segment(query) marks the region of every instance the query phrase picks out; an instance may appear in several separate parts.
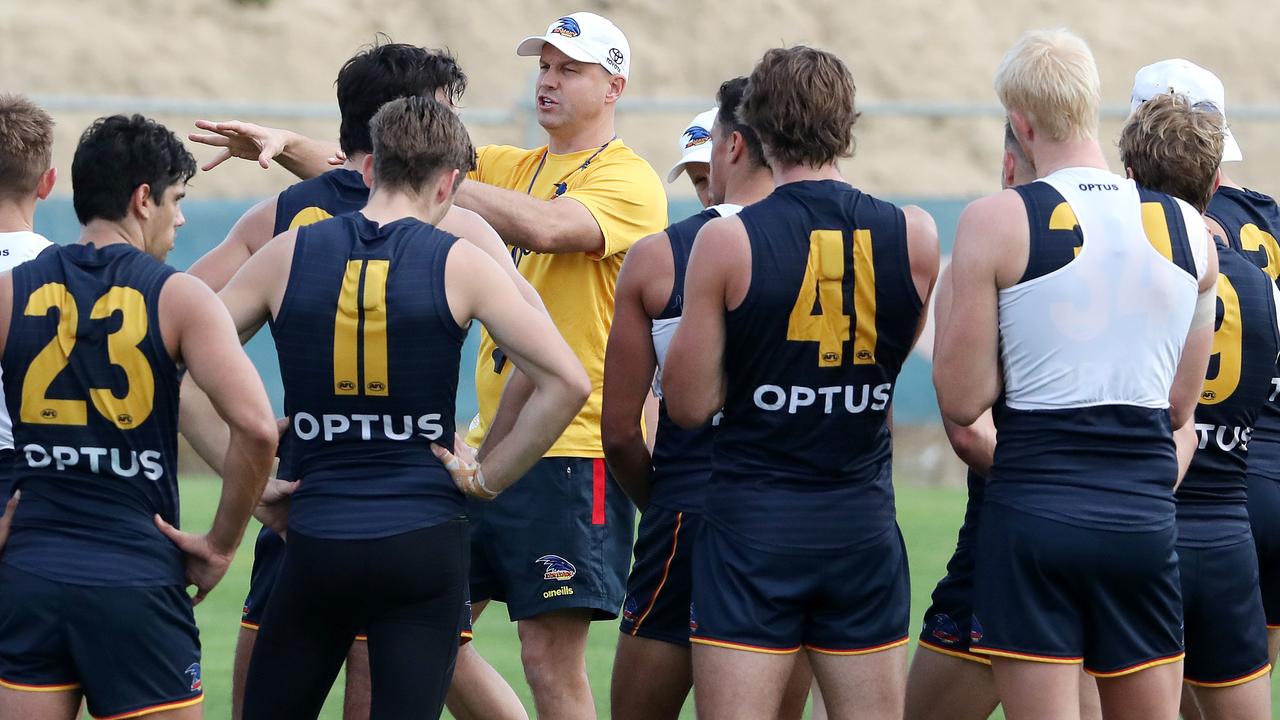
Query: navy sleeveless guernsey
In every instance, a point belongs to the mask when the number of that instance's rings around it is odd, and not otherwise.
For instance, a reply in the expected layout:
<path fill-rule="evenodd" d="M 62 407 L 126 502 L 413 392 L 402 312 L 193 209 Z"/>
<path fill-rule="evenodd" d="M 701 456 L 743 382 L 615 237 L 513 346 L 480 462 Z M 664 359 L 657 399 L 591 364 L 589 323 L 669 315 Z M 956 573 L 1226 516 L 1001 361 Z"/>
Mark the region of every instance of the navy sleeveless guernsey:
<path fill-rule="evenodd" d="M 465 333 L 452 318 L 445 293 L 445 264 L 456 237 L 409 217 L 380 227 L 356 212 L 299 228 L 287 288 L 278 314 L 271 326 L 279 355 L 295 468 L 303 482 L 291 501 L 290 525 L 310 537 L 337 539 L 379 538 L 428 527 L 464 514 L 463 497 L 430 449 L 430 443 L 452 444 L 459 357 Z"/>
<path fill-rule="evenodd" d="M 177 444 L 178 373 L 161 337 L 158 302 L 161 289 L 174 270 L 132 246 L 118 243 L 101 248 L 80 244 L 57 247 L 13 269 L 13 315 L 3 357 L 5 398 L 14 424 L 15 447 L 18 452 L 15 485 L 23 494 L 2 562 L 51 580 L 75 584 L 142 587 L 185 584 L 181 552 L 152 522 L 155 514 L 178 527 Z"/>
<path fill-rule="evenodd" d="M 871 544 L 896 527 L 891 472 L 891 440 L 887 417 L 897 375 L 911 348 L 923 307 L 911 276 L 904 212 L 837 180 L 790 182 L 739 213 L 751 246 L 751 282 L 741 305 L 727 313 L 725 360 L 727 391 L 724 418 L 714 440 L 712 476 L 705 506 L 706 519 L 750 545 L 826 554 Z"/>

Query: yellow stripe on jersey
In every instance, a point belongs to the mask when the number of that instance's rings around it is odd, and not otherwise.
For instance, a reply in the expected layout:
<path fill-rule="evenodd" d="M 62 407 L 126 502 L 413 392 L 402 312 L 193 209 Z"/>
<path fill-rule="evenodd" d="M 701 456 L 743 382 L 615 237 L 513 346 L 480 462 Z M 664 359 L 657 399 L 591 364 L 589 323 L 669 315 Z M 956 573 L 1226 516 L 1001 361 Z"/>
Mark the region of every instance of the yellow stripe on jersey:
<path fill-rule="evenodd" d="M 1155 201 L 1141 203 L 1141 217 L 1145 233 L 1150 244 L 1166 259 L 1172 261 L 1172 243 L 1168 223 L 1163 204 Z"/>
<path fill-rule="evenodd" d="M 360 390 L 358 372 L 358 342 L 359 318 L 358 293 L 363 264 L 362 260 L 349 260 L 345 271 L 335 316 L 333 355 L 333 373 L 334 391 L 336 395 L 358 395 Z"/>
<path fill-rule="evenodd" d="M 319 207 L 312 206 L 300 210 L 291 220 L 288 227 L 291 230 L 325 220 L 334 216 Z"/>
<path fill-rule="evenodd" d="M 365 394 L 375 396 L 387 396 L 389 392 L 386 290 L 390 260 L 369 260 L 366 265 L 362 303 L 364 311 L 363 343 L 364 357 L 364 376 Z"/>
<path fill-rule="evenodd" d="M 854 353 L 853 365 L 875 364 L 875 352 L 878 336 L 876 317 L 876 282 L 871 231 L 867 229 L 857 229 L 853 234 L 854 289 L 855 312 Z"/>

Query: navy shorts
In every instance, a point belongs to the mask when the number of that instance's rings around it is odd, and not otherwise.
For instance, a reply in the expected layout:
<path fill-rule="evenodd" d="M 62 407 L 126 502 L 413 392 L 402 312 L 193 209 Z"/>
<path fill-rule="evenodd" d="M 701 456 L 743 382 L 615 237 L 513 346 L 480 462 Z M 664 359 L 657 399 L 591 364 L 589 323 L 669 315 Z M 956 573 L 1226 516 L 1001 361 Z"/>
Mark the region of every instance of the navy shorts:
<path fill-rule="evenodd" d="M 510 620 L 521 620 L 560 610 L 582 608 L 593 610 L 593 620 L 615 619 L 624 600 L 634 532 L 634 507 L 605 467 L 604 459 L 551 457 L 540 459 L 522 479 L 492 502 L 468 501 L 468 513 L 472 527 L 471 592 L 472 601 L 493 600 L 506 603 Z"/>
<path fill-rule="evenodd" d="M 1247 500 L 1251 526 L 1260 567 L 1259 580 L 1267 627 L 1274 630 L 1280 630 L 1280 481 L 1250 474 L 1247 478 Z"/>
<path fill-rule="evenodd" d="M 255 543 L 250 585 L 242 610 L 241 627 L 249 630 L 258 631 L 260 624 L 284 560 L 286 543 L 279 535 L 263 526 Z M 467 600 L 462 609 L 462 630 L 460 634 L 460 642 L 464 644 L 472 639 L 474 635 L 472 626 L 471 603 Z M 355 639 L 362 641 L 367 640 L 365 634 L 358 634 Z"/>
<path fill-rule="evenodd" d="M 1182 620 L 1175 527 L 1152 532 L 1122 532 L 1085 528 L 1033 515 L 988 500 L 984 507 L 979 533 L 971 639 L 973 652 L 1014 659 L 1056 663 L 1083 663 L 1085 670 L 1098 677 L 1115 677 L 1183 659 Z"/>
<path fill-rule="evenodd" d="M 1181 546 L 1177 547 L 1184 611 L 1186 655 L 1184 674 L 1186 682 L 1203 687 L 1226 687 L 1242 684 L 1267 674 L 1270 669 L 1264 616 L 1258 584 L 1258 563 L 1253 541 L 1249 540 L 1226 546 L 1206 548 Z"/>
<path fill-rule="evenodd" d="M 990 661 L 987 657 L 970 652 L 977 531 L 980 523 L 986 479 L 970 471 L 968 481 L 969 496 L 963 523 L 958 533 L 956 548 L 946 567 L 946 575 L 938 583 L 931 597 L 931 604 L 926 611 L 919 640 L 920 646 L 954 657 L 989 665 Z"/>
<path fill-rule="evenodd" d="M 896 525 L 868 545 L 837 554 L 808 555 L 791 552 L 771 552 L 746 546 L 738 537 L 705 521 L 693 549 L 694 588 L 691 613 L 692 643 L 772 654 L 796 653 L 801 647 L 821 653 L 843 655 L 867 654 L 907 644 L 910 608 L 910 587 L 906 550 Z"/>
<path fill-rule="evenodd" d="M 122 719 L 196 705 L 203 700 L 199 637 L 189 597 L 180 586 L 148 587 L 99 587 L 59 583 L 0 563 L 0 686 L 14 690 L 41 692 L 65 690 L 82 692 L 93 717 Z"/>
<path fill-rule="evenodd" d="M 641 517 L 634 553 L 635 557 L 628 583 L 626 600 L 623 607 L 622 633 L 688 647 L 690 631 L 690 607 L 692 600 L 692 557 L 693 541 L 702 525 L 701 514 L 677 511 L 650 505 Z"/>

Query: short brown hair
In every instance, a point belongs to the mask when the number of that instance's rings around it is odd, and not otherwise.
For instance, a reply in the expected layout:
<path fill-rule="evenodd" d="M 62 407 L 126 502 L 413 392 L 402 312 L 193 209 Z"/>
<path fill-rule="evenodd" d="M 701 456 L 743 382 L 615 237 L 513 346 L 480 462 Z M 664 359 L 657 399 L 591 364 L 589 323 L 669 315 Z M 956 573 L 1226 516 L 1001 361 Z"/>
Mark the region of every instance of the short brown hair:
<path fill-rule="evenodd" d="M 466 128 L 449 107 L 432 98 L 413 96 L 390 101 L 381 107 L 370 122 L 372 138 L 375 177 L 379 185 L 411 192 L 418 192 L 441 172 L 461 170 L 459 179 L 476 167 L 476 153 Z"/>
<path fill-rule="evenodd" d="M 1166 93 L 1154 97 L 1140 105 L 1127 121 L 1120 135 L 1119 148 L 1123 164 L 1132 170 L 1133 178 L 1139 185 L 1174 196 L 1187 202 L 1203 214 L 1212 195 L 1214 178 L 1221 162 L 1224 144 L 1224 117 L 1214 109 L 1198 109 L 1185 96 Z"/>
<path fill-rule="evenodd" d="M 740 119 L 755 131 L 763 145 L 769 161 L 787 165 L 818 167 L 853 155 L 853 127 L 858 117 L 854 103 L 856 89 L 851 73 L 842 61 L 831 53 L 804 46 L 768 50 L 751 73 L 739 112 Z"/>
<path fill-rule="evenodd" d="M 54 120 L 46 111 L 22 95 L 4 93 L 0 98 L 0 147 L 4 148 L 0 155 L 0 196 L 25 196 L 35 192 L 41 176 L 51 167 L 52 160 Z"/>

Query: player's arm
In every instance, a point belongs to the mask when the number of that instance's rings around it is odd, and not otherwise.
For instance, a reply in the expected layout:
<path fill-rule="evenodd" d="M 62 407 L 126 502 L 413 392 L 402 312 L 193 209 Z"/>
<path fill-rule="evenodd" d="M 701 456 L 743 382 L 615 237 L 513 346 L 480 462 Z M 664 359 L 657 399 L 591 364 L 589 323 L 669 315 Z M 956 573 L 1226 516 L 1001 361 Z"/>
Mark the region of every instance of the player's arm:
<path fill-rule="evenodd" d="M 329 158 L 335 156 L 339 149 L 338 143 L 316 140 L 285 129 L 274 128 L 240 121 L 217 121 L 197 120 L 196 125 L 206 133 L 189 133 L 188 138 L 194 142 L 219 148 L 214 158 L 201 167 L 207 172 L 231 157 L 257 161 L 262 168 L 268 168 L 273 159 L 292 174 L 304 180 L 320 175 L 332 168 Z"/>
<path fill-rule="evenodd" d="M 487 221 L 506 243 L 538 253 L 569 253 L 573 252 L 602 253 L 605 246 L 604 234 L 595 218 L 585 205 L 571 197 L 558 197 L 551 200 L 542 200 L 523 193 L 486 184 L 482 182 L 468 180 L 462 183 L 455 198 L 455 204 L 477 213 Z"/>
<path fill-rule="evenodd" d="M 476 475 L 483 478 L 478 495 L 489 498 L 516 482 L 547 451 L 576 415 L 591 392 L 591 383 L 582 366 L 547 315 L 522 300 L 515 286 L 492 259 L 470 244 L 457 242 L 450 251 L 446 266 L 446 285 L 451 311 L 461 326 L 474 319 L 481 322 L 534 387 L 510 430 L 500 442 L 486 445 L 487 453 Z M 436 451 L 462 485 L 456 460 L 437 445 Z"/>
<path fill-rule="evenodd" d="M 218 296 L 222 301 L 242 342 L 251 338 L 271 316 L 272 308 L 277 307 L 287 279 L 287 271 L 282 278 L 281 269 L 290 267 L 296 229 L 283 234 L 249 259 Z M 179 408 L 180 430 L 201 458 L 220 474 L 230 438 L 228 426 L 206 394 L 188 378 L 184 380 Z"/>
<path fill-rule="evenodd" d="M 936 224 L 931 215 L 918 206 L 905 206 L 903 210 L 906 227 L 909 262 L 913 282 L 923 308 L 927 308 L 939 274 L 940 256 Z M 922 312 L 912 343 L 913 347 L 925 327 L 927 319 L 927 312 Z"/>
<path fill-rule="evenodd" d="M 203 281 L 216 292 L 220 291 L 243 265 L 272 238 L 278 199 L 272 197 L 255 205 L 240 218 L 222 242 L 195 262 L 187 272 Z"/>
<path fill-rule="evenodd" d="M 998 290 L 1002 263 L 1012 266 L 1010 249 L 1019 232 L 1025 233 L 1025 214 L 1018 194 L 1009 191 L 972 202 L 961 215 L 957 229 L 949 274 L 951 279 L 951 306 L 948 320 L 936 329 L 933 380 L 943 418 L 959 426 L 973 425 L 998 397 L 1001 386 L 998 352 Z"/>
<path fill-rule="evenodd" d="M 648 503 L 652 471 L 651 450 L 641 429 L 641 422 L 657 362 L 652 337 L 652 321 L 643 304 L 643 290 L 655 278 L 653 254 L 669 241 L 665 232 L 644 238 L 634 246 L 623 263 L 615 291 L 615 312 L 605 355 L 601 436 L 606 459 L 621 488 L 643 512 Z M 651 435 L 655 426 L 649 425 Z"/>
<path fill-rule="evenodd" d="M 1178 469 L 1177 479 L 1174 486 L 1175 493 L 1182 482 L 1188 470 L 1198 446 L 1198 438 L 1193 417 L 1184 424 L 1174 430 L 1173 436 Z"/>
<path fill-rule="evenodd" d="M 517 288 L 524 299 L 536 308 L 545 311 L 545 307 L 540 296 L 528 281 L 519 273 L 506 245 L 498 234 L 479 214 L 461 207 L 454 206 L 440 224 L 440 228 L 473 244 L 494 260 Z"/>
<path fill-rule="evenodd" d="M 1179 428 L 1193 419 L 1194 412 L 1199 402 L 1211 350 L 1216 316 L 1218 264 L 1217 252 L 1207 232 L 1202 229 L 1198 232 L 1192 232 L 1191 243 L 1201 242 L 1205 243 L 1203 272 L 1199 275 L 1198 295 L 1193 316 L 1169 395 L 1171 427 Z"/>
<path fill-rule="evenodd" d="M 667 353 L 662 382 L 663 393 L 670 418 L 681 427 L 694 429 L 708 422 L 724 405 L 725 381 L 723 366 L 726 337 L 725 313 L 730 304 L 730 272 L 750 276 L 750 260 L 745 254 L 746 234 L 739 218 L 731 217 L 711 220 L 699 231 L 692 250 L 685 278 L 685 303 L 681 320 Z"/>
<path fill-rule="evenodd" d="M 993 462 L 996 440 L 996 431 L 990 410 L 986 410 L 974 423 L 967 425 L 959 425 L 944 418 L 943 425 L 949 441 L 956 455 L 969 467 L 981 475 L 987 475 Z M 950 320 L 952 297 L 950 271 L 942 272 L 933 296 L 935 329 L 935 336 L 942 332 L 941 328 Z"/>
<path fill-rule="evenodd" d="M 186 554 L 187 580 L 198 587 L 194 602 L 199 602 L 225 574 L 243 536 L 248 520 L 262 493 L 270 470 L 277 442 L 276 423 L 262 382 L 239 342 L 230 317 L 211 291 L 197 279 L 178 273 L 165 283 L 160 300 L 162 329 L 166 338 L 171 338 L 171 351 L 185 364 L 190 378 L 207 394 L 215 410 L 229 428 L 229 443 L 221 466 L 222 492 L 210 530 L 202 536 L 177 530 L 157 517 L 157 524 Z"/>

